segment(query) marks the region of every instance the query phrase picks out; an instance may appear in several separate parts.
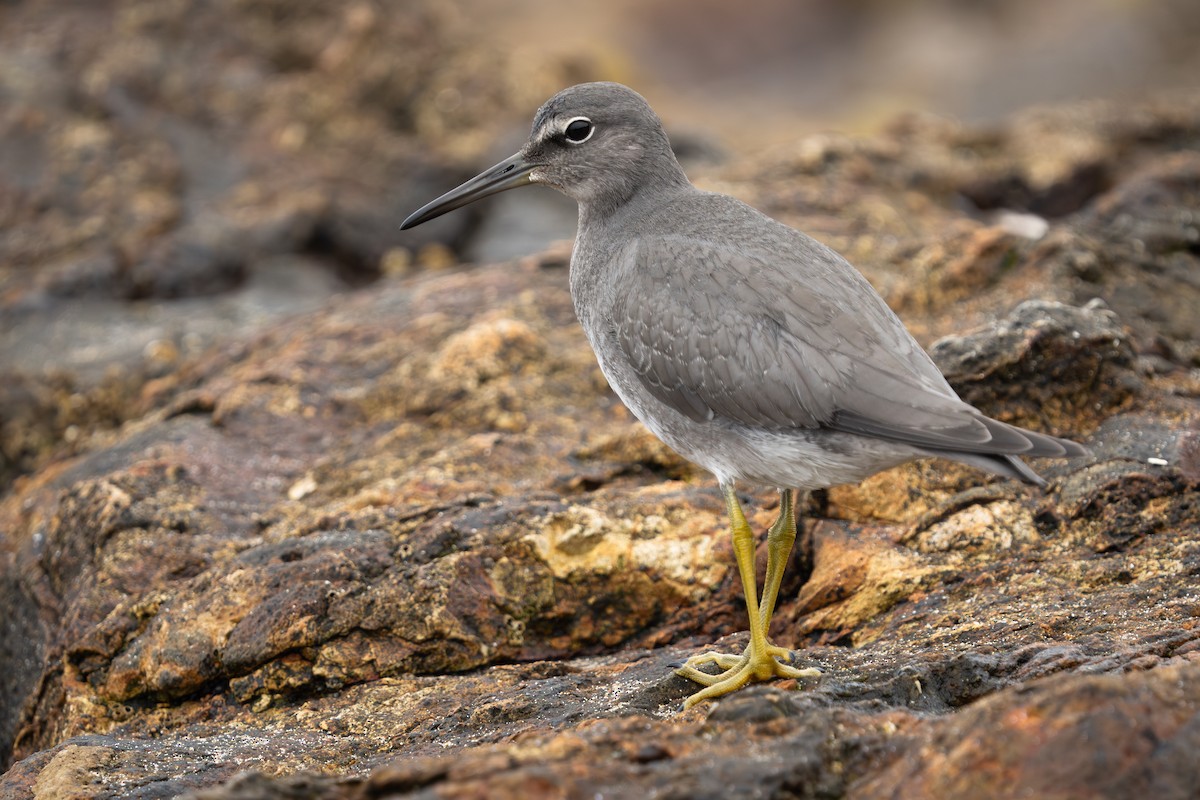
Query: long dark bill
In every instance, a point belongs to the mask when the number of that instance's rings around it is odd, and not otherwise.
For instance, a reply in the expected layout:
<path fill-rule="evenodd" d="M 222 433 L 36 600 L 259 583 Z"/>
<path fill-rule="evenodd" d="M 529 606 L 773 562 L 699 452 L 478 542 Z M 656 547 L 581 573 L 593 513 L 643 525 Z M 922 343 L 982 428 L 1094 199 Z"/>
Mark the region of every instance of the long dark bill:
<path fill-rule="evenodd" d="M 521 153 L 517 153 L 424 206 L 409 216 L 400 226 L 402 230 L 411 228 L 482 198 L 516 187 L 530 184 L 530 173 L 539 165 L 529 163 Z"/>

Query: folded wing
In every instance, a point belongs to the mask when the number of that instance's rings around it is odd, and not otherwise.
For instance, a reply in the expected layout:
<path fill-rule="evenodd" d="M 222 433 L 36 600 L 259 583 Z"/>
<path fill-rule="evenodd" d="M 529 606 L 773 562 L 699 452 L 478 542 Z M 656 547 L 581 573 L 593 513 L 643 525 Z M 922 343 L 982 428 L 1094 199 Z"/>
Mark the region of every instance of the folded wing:
<path fill-rule="evenodd" d="M 940 372 L 866 280 L 837 254 L 801 233 L 777 225 L 760 248 L 736 248 L 694 236 L 663 236 L 639 240 L 630 255 L 634 259 L 612 313 L 617 339 L 641 382 L 656 398 L 692 419 L 725 421 L 774 430 L 822 427 L 896 441 L 936 451 L 990 454 L 1077 455 L 1086 452 L 1078 445 L 992 420 L 957 397 Z"/>

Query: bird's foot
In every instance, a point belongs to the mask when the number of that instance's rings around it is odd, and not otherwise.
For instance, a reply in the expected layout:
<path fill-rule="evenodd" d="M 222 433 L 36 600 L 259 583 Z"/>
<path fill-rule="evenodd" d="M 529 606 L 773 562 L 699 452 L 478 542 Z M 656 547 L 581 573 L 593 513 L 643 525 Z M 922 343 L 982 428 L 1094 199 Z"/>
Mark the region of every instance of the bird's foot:
<path fill-rule="evenodd" d="M 684 710 L 704 700 L 716 698 L 741 688 L 752 681 L 764 681 L 779 678 L 802 678 L 820 675 L 821 671 L 814 668 L 799 669 L 791 665 L 794 660 L 793 652 L 785 648 L 768 644 L 764 652 L 758 654 L 752 644 L 740 655 L 718 653 L 711 651 L 691 657 L 675 673 L 707 687 L 685 699 L 683 706 Z M 714 663 L 721 671 L 715 674 L 702 671 L 699 667 Z"/>

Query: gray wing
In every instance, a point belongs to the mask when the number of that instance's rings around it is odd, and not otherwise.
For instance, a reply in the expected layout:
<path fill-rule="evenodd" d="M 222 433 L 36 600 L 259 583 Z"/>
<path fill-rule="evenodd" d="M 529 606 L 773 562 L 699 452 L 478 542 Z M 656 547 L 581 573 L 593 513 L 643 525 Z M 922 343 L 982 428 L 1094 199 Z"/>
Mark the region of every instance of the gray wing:
<path fill-rule="evenodd" d="M 772 223 L 763 247 L 734 249 L 720 242 L 681 236 L 640 238 L 612 312 L 618 342 L 645 388 L 659 400 L 696 421 L 720 419 L 773 430 L 822 427 L 873 436 L 937 450 L 991 453 L 1035 453 L 1045 448 L 1060 450 L 1053 438 L 1025 432 L 984 416 L 957 397 L 937 368 L 861 274 L 830 249 L 794 230 Z"/>

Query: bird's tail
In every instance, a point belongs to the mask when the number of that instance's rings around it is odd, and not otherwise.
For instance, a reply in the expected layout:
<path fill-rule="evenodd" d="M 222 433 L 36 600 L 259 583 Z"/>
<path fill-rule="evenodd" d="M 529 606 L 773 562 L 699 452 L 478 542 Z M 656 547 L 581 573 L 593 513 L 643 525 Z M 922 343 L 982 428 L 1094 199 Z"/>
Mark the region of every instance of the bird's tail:
<path fill-rule="evenodd" d="M 1029 484 L 1044 488 L 1048 485 L 1046 480 L 1028 465 L 1020 457 L 1009 455 L 997 455 L 970 453 L 955 453 L 943 452 L 936 454 L 942 457 L 972 466 L 1003 477 L 1016 479 Z"/>
<path fill-rule="evenodd" d="M 935 455 L 962 463 L 1005 477 L 1012 478 L 1044 488 L 1048 482 L 1016 455 L 945 450 L 931 450 Z M 1050 457 L 1054 458 L 1088 456 L 1091 452 L 1085 447 L 1072 441 L 1035 432 L 990 419 L 985 419 L 989 426 L 1003 427 L 1018 433 L 1029 442 L 1030 447 L 1022 451 L 1022 455 L 1032 457 Z"/>

